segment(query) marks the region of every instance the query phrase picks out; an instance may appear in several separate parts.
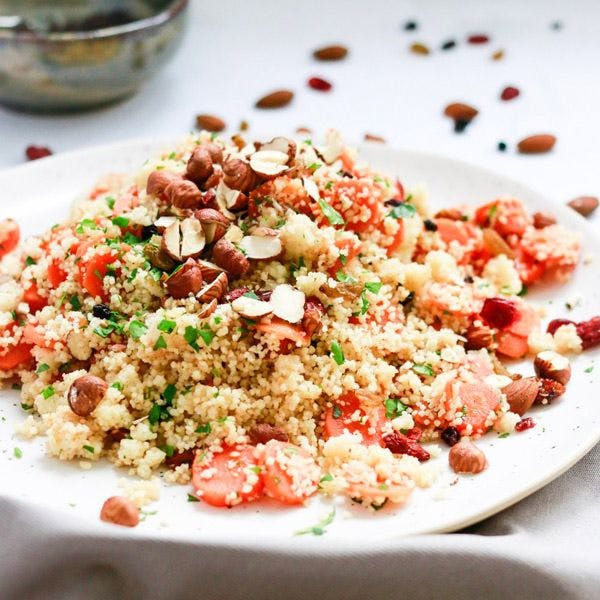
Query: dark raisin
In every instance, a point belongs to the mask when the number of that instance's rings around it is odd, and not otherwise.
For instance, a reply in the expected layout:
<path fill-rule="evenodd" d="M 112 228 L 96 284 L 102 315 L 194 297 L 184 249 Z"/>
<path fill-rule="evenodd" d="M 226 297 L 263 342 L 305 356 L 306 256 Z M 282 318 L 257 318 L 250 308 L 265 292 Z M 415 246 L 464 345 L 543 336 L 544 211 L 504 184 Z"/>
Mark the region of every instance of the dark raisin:
<path fill-rule="evenodd" d="M 398 199 L 392 198 L 393 199 L 386 200 L 383 205 L 387 206 L 396 207 L 401 205 L 405 203 L 403 201 Z"/>
<path fill-rule="evenodd" d="M 404 25 L 404 30 L 407 31 L 413 31 L 417 30 L 418 26 L 417 22 L 412 20 L 408 20 Z"/>
<path fill-rule="evenodd" d="M 507 147 L 507 145 L 505 142 L 501 141 L 497 143 L 497 149 L 502 152 L 506 151 Z"/>
<path fill-rule="evenodd" d="M 447 445 L 451 447 L 460 441 L 461 435 L 457 428 L 453 426 L 449 426 L 444 429 L 441 434 L 441 438 Z"/>
<path fill-rule="evenodd" d="M 472 276 L 468 275 L 464 277 L 464 282 L 470 284 L 474 283 L 474 279 Z"/>
<path fill-rule="evenodd" d="M 141 239 L 145 241 L 149 239 L 153 236 L 159 234 L 158 228 L 154 225 L 147 225 L 149 226 L 144 226 L 142 230 L 142 237 Z"/>
<path fill-rule="evenodd" d="M 466 128 L 470 122 L 470 120 L 462 119 L 456 119 L 454 123 L 454 131 L 457 133 L 462 133 Z"/>
<path fill-rule="evenodd" d="M 424 222 L 425 229 L 428 231 L 434 232 L 438 229 L 436 223 L 429 219 L 425 219 Z"/>
<path fill-rule="evenodd" d="M 448 40 L 441 45 L 441 49 L 444 50 L 448 50 L 454 48 L 456 45 L 456 41 L 454 40 Z"/>
<path fill-rule="evenodd" d="M 92 312 L 93 316 L 102 319 L 110 319 L 112 316 L 112 311 L 107 305 L 103 304 L 98 304 L 93 307 Z"/>
<path fill-rule="evenodd" d="M 351 172 L 344 170 L 341 171 L 341 176 L 345 178 L 354 178 L 354 176 Z"/>
<path fill-rule="evenodd" d="M 406 306 L 412 302 L 414 298 L 414 294 L 412 291 L 408 293 L 408 295 L 401 301 L 401 305 Z"/>

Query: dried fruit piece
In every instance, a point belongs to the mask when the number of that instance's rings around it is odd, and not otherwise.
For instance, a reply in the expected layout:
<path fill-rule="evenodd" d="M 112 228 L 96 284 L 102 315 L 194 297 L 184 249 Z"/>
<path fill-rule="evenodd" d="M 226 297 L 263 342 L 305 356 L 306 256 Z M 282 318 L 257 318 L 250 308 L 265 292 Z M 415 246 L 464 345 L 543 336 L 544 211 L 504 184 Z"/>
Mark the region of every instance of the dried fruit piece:
<path fill-rule="evenodd" d="M 496 50 L 491 56 L 492 60 L 497 61 L 502 60 L 504 57 L 504 50 L 500 49 L 498 50 Z"/>
<path fill-rule="evenodd" d="M 212 132 L 219 132 L 225 129 L 226 125 L 225 121 L 219 117 L 215 115 L 209 114 L 198 114 L 196 117 L 196 124 L 199 129 L 203 129 Z"/>
<path fill-rule="evenodd" d="M 462 103 L 452 103 L 447 105 L 444 111 L 444 114 L 454 120 L 454 130 L 458 133 L 463 131 L 475 117 L 478 113 L 478 110 L 468 104 Z"/>
<path fill-rule="evenodd" d="M 553 335 L 560 326 L 572 324 L 577 325 L 573 321 L 566 319 L 555 319 L 550 321 L 547 327 L 547 332 Z"/>
<path fill-rule="evenodd" d="M 123 526 L 132 527 L 137 526 L 140 520 L 140 512 L 137 506 L 128 498 L 120 496 L 114 496 L 107 499 L 103 504 L 100 514 L 100 520 Z"/>
<path fill-rule="evenodd" d="M 280 318 L 290 323 L 297 323 L 302 320 L 304 313 L 305 296 L 304 293 L 294 288 L 288 284 L 282 284 L 275 287 L 272 293 L 270 301 L 273 313 Z"/>
<path fill-rule="evenodd" d="M 511 100 L 519 96 L 520 92 L 518 88 L 511 86 L 506 86 L 502 91 L 500 97 L 502 100 L 507 101 Z"/>
<path fill-rule="evenodd" d="M 449 456 L 449 464 L 453 471 L 457 473 L 467 473 L 476 474 L 484 470 L 487 465 L 487 460 L 482 450 L 480 449 L 468 439 L 463 439 L 450 449 Z"/>
<path fill-rule="evenodd" d="M 386 143 L 386 139 L 381 136 L 369 133 L 365 133 L 364 136 L 364 140 L 366 141 L 378 143 Z"/>
<path fill-rule="evenodd" d="M 164 271 L 170 272 L 176 268 L 177 264 L 167 253 L 157 246 L 152 243 L 148 243 L 144 247 L 143 253 L 152 266 Z"/>
<path fill-rule="evenodd" d="M 331 83 L 323 78 L 317 77 L 311 77 L 308 81 L 309 87 L 318 91 L 330 91 L 333 87 Z"/>
<path fill-rule="evenodd" d="M 524 138 L 517 143 L 518 152 L 527 154 L 544 153 L 551 151 L 554 146 L 556 141 L 556 136 L 549 134 L 537 134 Z"/>
<path fill-rule="evenodd" d="M 398 431 L 395 431 L 390 434 L 383 437 L 383 441 L 386 447 L 394 454 L 405 454 L 416 457 L 421 463 L 430 459 L 430 454 L 414 439 L 405 435 Z"/>
<path fill-rule="evenodd" d="M 188 259 L 185 263 L 168 278 L 165 283 L 167 289 L 170 296 L 176 299 L 186 298 L 188 296 L 197 294 L 200 290 L 202 286 L 202 273 L 197 263 L 192 259 Z"/>
<path fill-rule="evenodd" d="M 483 319 L 492 327 L 499 329 L 503 329 L 507 327 L 516 320 L 518 314 L 518 310 L 514 302 L 501 298 L 495 297 L 493 298 L 487 298 L 484 302 L 483 307 L 480 313 Z"/>
<path fill-rule="evenodd" d="M 535 421 L 530 417 L 525 417 L 527 418 L 523 418 L 518 422 L 516 423 L 515 428 L 516 432 L 521 432 L 531 428 L 535 427 Z"/>
<path fill-rule="evenodd" d="M 478 350 L 484 348 L 490 348 L 494 342 L 494 337 L 490 328 L 484 325 L 480 326 L 471 325 L 467 330 L 465 334 L 466 341 L 465 345 L 465 349 L 470 350 Z"/>
<path fill-rule="evenodd" d="M 321 47 L 313 51 L 313 56 L 316 60 L 325 61 L 335 61 L 344 59 L 348 55 L 348 50 L 346 46 L 340 45 L 330 45 Z"/>
<path fill-rule="evenodd" d="M 241 251 L 236 248 L 229 240 L 222 238 L 213 246 L 212 258 L 215 264 L 223 269 L 235 277 L 239 277 L 246 273 L 250 268 L 250 264 L 248 260 Z"/>
<path fill-rule="evenodd" d="M 554 399 L 563 395 L 566 389 L 564 385 L 551 379 L 543 378 L 545 379 L 540 379 L 540 387 L 535 402 L 543 404 L 548 404 Z"/>
<path fill-rule="evenodd" d="M 441 438 L 447 445 L 451 447 L 458 443 L 461 439 L 461 435 L 457 428 L 453 426 L 449 426 L 444 429 L 441 434 Z"/>
<path fill-rule="evenodd" d="M 600 344 L 600 316 L 596 316 L 587 321 L 581 322 L 576 324 L 577 335 L 581 338 L 583 350 L 596 346 Z"/>
<path fill-rule="evenodd" d="M 325 308 L 319 299 L 313 296 L 306 299 L 304 307 L 304 315 L 302 321 L 303 328 L 309 336 L 311 336 L 319 332 L 322 326 L 322 317 L 325 313 Z"/>
<path fill-rule="evenodd" d="M 281 89 L 272 92 L 264 96 L 257 101 L 255 105 L 257 108 L 268 109 L 272 109 L 284 107 L 292 101 L 294 94 L 292 91 L 285 89 Z"/>
<path fill-rule="evenodd" d="M 289 442 L 289 435 L 280 427 L 266 423 L 258 423 L 252 427 L 248 433 L 251 440 L 254 444 L 264 444 L 273 439 L 283 442 Z"/>
<path fill-rule="evenodd" d="M 469 36 L 468 35 L 467 42 L 470 44 L 476 45 L 480 44 L 484 44 L 488 42 L 489 41 L 489 37 L 487 35 L 483 34 L 473 34 Z"/>
<path fill-rule="evenodd" d="M 515 380 L 503 388 L 502 391 L 505 395 L 511 411 L 517 414 L 522 415 L 528 411 L 536 400 L 541 387 L 540 380 L 535 377 L 528 377 Z"/>
<path fill-rule="evenodd" d="M 560 383 L 566 385 L 570 379 L 571 375 L 571 369 L 569 361 L 567 358 L 553 351 L 542 351 L 535 356 L 534 363 L 534 369 L 538 377 L 547 379 L 551 379 Z"/>
<path fill-rule="evenodd" d="M 54 153 L 48 147 L 35 145 L 31 145 L 26 148 L 25 152 L 27 159 L 31 161 L 43 158 L 51 155 Z"/>
<path fill-rule="evenodd" d="M 567 203 L 569 207 L 570 207 L 581 215 L 585 217 L 591 215 L 597 208 L 600 200 L 596 197 L 590 196 L 581 196 L 576 198 L 575 198 Z"/>
<path fill-rule="evenodd" d="M 81 417 L 87 417 L 93 412 L 103 398 L 109 385 L 101 378 L 91 375 L 85 375 L 74 380 L 69 389 L 67 396 L 68 402 L 71 409 L 75 414 Z"/>
<path fill-rule="evenodd" d="M 483 243 L 486 250 L 493 256 L 497 256 L 503 254 L 510 258 L 515 258 L 515 252 L 495 229 L 489 228 L 485 228 L 483 231 Z"/>
<path fill-rule="evenodd" d="M 533 224 L 536 229 L 542 229 L 549 226 L 553 225 L 557 223 L 556 219 L 554 216 L 547 213 L 537 212 L 532 215 L 533 219 Z"/>
<path fill-rule="evenodd" d="M 441 44 L 440 49 L 444 51 L 449 50 L 455 47 L 456 45 L 456 41 L 454 40 L 447 40 L 447 41 Z"/>
<path fill-rule="evenodd" d="M 422 55 L 428 55 L 430 51 L 428 47 L 424 44 L 417 42 L 410 44 L 410 51 L 415 54 Z"/>

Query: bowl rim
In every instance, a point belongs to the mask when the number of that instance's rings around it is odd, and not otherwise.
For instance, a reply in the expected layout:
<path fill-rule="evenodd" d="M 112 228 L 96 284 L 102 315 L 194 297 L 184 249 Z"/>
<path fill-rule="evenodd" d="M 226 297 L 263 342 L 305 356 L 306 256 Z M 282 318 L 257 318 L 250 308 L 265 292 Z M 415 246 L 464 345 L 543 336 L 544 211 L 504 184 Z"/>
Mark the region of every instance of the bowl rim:
<path fill-rule="evenodd" d="M 16 41 L 34 43 L 61 42 L 91 40 L 103 39 L 122 36 L 153 28 L 158 27 L 172 20 L 185 10 L 189 4 L 189 0 L 172 0 L 171 4 L 161 11 L 151 16 L 128 23 L 114 26 L 101 28 L 88 31 L 50 32 L 26 31 L 15 31 L 8 29 L 0 29 L 0 41 Z"/>

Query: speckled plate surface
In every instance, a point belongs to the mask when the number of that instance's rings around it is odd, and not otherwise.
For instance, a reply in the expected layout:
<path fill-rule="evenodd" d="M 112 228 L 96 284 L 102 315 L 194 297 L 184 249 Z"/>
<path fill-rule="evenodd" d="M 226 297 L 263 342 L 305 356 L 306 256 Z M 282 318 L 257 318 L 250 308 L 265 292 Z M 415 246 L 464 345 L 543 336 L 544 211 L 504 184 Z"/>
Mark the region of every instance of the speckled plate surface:
<path fill-rule="evenodd" d="M 160 501 L 147 509 L 152 512 L 135 530 L 124 530 L 99 522 L 99 510 L 104 498 L 119 492 L 118 480 L 126 474 L 105 463 L 95 464 L 91 471 L 83 471 L 75 464 L 60 463 L 43 455 L 44 438 L 28 442 L 15 438 L 12 427 L 24 417 L 16 391 L 0 391 L 0 469 L 4 477 L 0 494 L 23 502 L 40 505 L 64 519 L 65 526 L 84 532 L 188 540 L 211 545 L 290 549 L 305 545 L 321 544 L 330 552 L 392 544 L 402 534 L 454 531 L 496 513 L 544 486 L 570 467 L 600 439 L 600 404 L 597 397 L 598 375 L 598 351 L 585 353 L 572 362 L 573 375 L 567 394 L 547 408 L 532 410 L 537 426 L 531 430 L 499 439 L 494 433 L 480 441 L 491 466 L 479 476 L 460 478 L 457 483 L 447 466 L 446 451 L 436 460 L 441 471 L 437 483 L 429 490 L 418 490 L 404 509 L 386 509 L 374 514 L 344 501 L 328 502 L 315 497 L 305 508 L 283 509 L 267 501 L 225 510 L 187 502 L 187 488 L 180 486 L 163 486 Z M 531 210 L 551 210 L 563 224 L 583 233 L 583 256 L 593 259 L 581 264 L 572 280 L 566 286 L 550 286 L 530 294 L 530 299 L 546 306 L 549 318 L 565 315 L 565 301 L 578 301 L 568 318 L 583 319 L 599 312 L 600 272 L 598 265 L 600 243 L 589 225 L 576 214 L 516 182 L 492 172 L 448 158 L 405 151 L 396 151 L 380 146 L 363 147 L 361 155 L 382 170 L 401 177 L 406 186 L 426 182 L 434 207 L 460 202 L 482 203 L 505 193 L 522 198 Z M 88 189 L 101 174 L 136 170 L 149 155 L 167 146 L 164 142 L 133 141 L 57 156 L 0 172 L 0 218 L 11 217 L 19 221 L 25 235 L 36 233 L 63 219 L 73 198 Z M 294 536 L 295 531 L 317 523 L 335 507 L 336 515 L 325 536 Z M 516 366 L 524 373 L 531 373 L 531 363 Z M 23 451 L 22 459 L 12 456 L 15 445 Z"/>

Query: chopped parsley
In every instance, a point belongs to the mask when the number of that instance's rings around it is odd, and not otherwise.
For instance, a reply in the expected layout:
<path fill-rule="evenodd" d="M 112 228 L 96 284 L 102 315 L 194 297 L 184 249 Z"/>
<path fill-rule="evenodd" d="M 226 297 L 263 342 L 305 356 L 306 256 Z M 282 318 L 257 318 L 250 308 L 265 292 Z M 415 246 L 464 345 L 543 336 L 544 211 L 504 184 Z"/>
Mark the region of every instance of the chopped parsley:
<path fill-rule="evenodd" d="M 78 297 L 78 296 L 74 295 L 70 297 L 69 302 L 71 305 L 74 311 L 79 311 L 81 308 L 81 302 Z"/>
<path fill-rule="evenodd" d="M 18 459 L 22 458 L 23 454 L 22 450 L 18 447 L 14 447 L 13 449 L 13 453 L 14 457 Z"/>
<path fill-rule="evenodd" d="M 105 201 L 109 209 L 113 211 L 114 207 L 116 201 L 114 198 L 110 197 L 105 197 Z"/>
<path fill-rule="evenodd" d="M 26 411 L 30 410 L 34 407 L 33 406 L 22 403 L 20 404 L 21 408 Z"/>
<path fill-rule="evenodd" d="M 333 187 L 334 183 L 333 181 L 328 181 L 325 186 L 325 189 L 328 190 L 332 187 Z"/>
<path fill-rule="evenodd" d="M 95 449 L 93 446 L 89 445 L 84 445 L 83 448 L 84 449 L 88 452 L 92 454 L 95 453 Z"/>
<path fill-rule="evenodd" d="M 84 219 L 76 226 L 75 231 L 78 234 L 84 234 L 86 228 L 87 229 L 96 229 L 98 228 L 94 220 L 90 219 Z"/>
<path fill-rule="evenodd" d="M 122 228 L 128 227 L 129 223 L 129 219 L 125 217 L 121 216 L 117 216 L 112 219 L 112 223 Z"/>
<path fill-rule="evenodd" d="M 314 172 L 315 171 L 323 166 L 321 163 L 318 163 L 317 162 L 310 164 L 308 167 L 308 169 Z"/>
<path fill-rule="evenodd" d="M 199 336 L 203 340 L 206 346 L 210 345 L 215 335 L 213 331 L 208 327 L 206 326 L 201 329 L 196 328 L 192 326 L 187 326 L 184 333 L 184 338 L 187 343 L 197 352 L 201 349 L 200 348 L 197 342 Z"/>
<path fill-rule="evenodd" d="M 175 451 L 175 447 L 167 444 L 160 449 L 165 453 L 167 457 L 171 457 L 174 455 Z"/>
<path fill-rule="evenodd" d="M 356 280 L 351 276 L 350 276 L 343 271 L 342 270 L 338 270 L 336 274 L 336 278 L 338 282 L 345 283 L 356 283 Z"/>
<path fill-rule="evenodd" d="M 363 290 L 361 294 L 361 301 L 360 314 L 363 315 L 367 312 L 370 306 L 370 303 L 366 296 L 366 290 L 363 289 Z"/>
<path fill-rule="evenodd" d="M 168 384 L 163 393 L 163 396 L 167 404 L 171 405 L 173 400 L 174 400 L 176 393 L 176 389 L 175 385 L 171 384 Z"/>
<path fill-rule="evenodd" d="M 252 291 L 249 291 L 245 293 L 244 292 L 243 296 L 249 298 L 257 300 L 259 300 L 259 298 L 256 294 L 256 293 Z"/>
<path fill-rule="evenodd" d="M 330 205 L 322 199 L 318 199 L 318 203 L 325 217 L 326 217 L 330 224 L 335 225 L 345 225 L 345 222 L 342 216 Z"/>
<path fill-rule="evenodd" d="M 389 398 L 385 400 L 386 418 L 391 419 L 395 418 L 399 416 L 405 412 L 409 408 L 400 399 L 394 398 Z"/>
<path fill-rule="evenodd" d="M 51 385 L 44 388 L 41 392 L 41 393 L 44 399 L 48 399 L 51 397 L 55 394 L 55 389 Z"/>
<path fill-rule="evenodd" d="M 300 535 L 311 534 L 316 536 L 320 536 L 326 533 L 326 527 L 332 523 L 335 517 L 336 512 L 334 507 L 329 514 L 320 521 L 317 525 L 305 528 L 295 532 L 295 535 Z"/>
<path fill-rule="evenodd" d="M 147 332 L 147 326 L 142 322 L 137 320 L 133 320 L 129 325 L 129 333 L 131 337 L 135 340 L 137 340 L 143 335 Z"/>
<path fill-rule="evenodd" d="M 306 266 L 304 259 L 301 255 L 298 260 L 298 263 L 296 264 L 292 262 L 289 267 L 290 275 L 291 276 L 293 277 L 295 275 L 296 271 Z"/>
<path fill-rule="evenodd" d="M 499 434 L 498 433 L 498 438 L 505 438 L 509 436 L 511 434 L 508 432 L 504 432 Z"/>
<path fill-rule="evenodd" d="M 50 367 L 48 364 L 44 363 L 41 363 L 36 370 L 36 374 L 40 374 L 50 369 Z"/>
<path fill-rule="evenodd" d="M 187 502 L 198 502 L 200 501 L 195 495 L 188 493 L 187 496 Z"/>
<path fill-rule="evenodd" d="M 121 382 L 120 381 L 116 381 L 110 386 L 120 391 L 124 390 L 123 389 L 123 386 Z"/>
<path fill-rule="evenodd" d="M 336 364 L 341 365 L 345 362 L 345 357 L 341 346 L 338 341 L 333 341 L 330 348 L 331 354 Z"/>
<path fill-rule="evenodd" d="M 333 480 L 333 476 L 329 473 L 327 473 L 320 479 L 320 483 L 332 481 Z"/>
<path fill-rule="evenodd" d="M 527 295 L 528 291 L 528 287 L 527 286 L 523 284 L 521 290 L 516 295 L 522 297 Z"/>
<path fill-rule="evenodd" d="M 156 341 L 153 347 L 154 350 L 162 349 L 166 349 L 167 348 L 167 344 L 163 336 L 161 334 Z"/>
<path fill-rule="evenodd" d="M 393 207 L 388 216 L 396 219 L 413 217 L 416 213 L 416 209 L 414 205 L 406 203 L 402 203 L 398 205 Z"/>
<path fill-rule="evenodd" d="M 334 404 L 333 406 L 332 415 L 334 419 L 338 419 L 342 417 L 342 411 L 338 404 Z"/>
<path fill-rule="evenodd" d="M 380 290 L 382 286 L 382 282 L 366 282 L 365 285 L 365 289 L 366 289 L 372 293 L 375 294 L 379 293 Z"/>
<path fill-rule="evenodd" d="M 347 255 L 341 252 L 339 254 L 339 260 L 342 266 L 345 266 L 347 262 Z"/>
<path fill-rule="evenodd" d="M 210 423 L 205 423 L 207 424 L 202 424 L 197 427 L 194 433 L 206 435 L 210 433 L 211 433 L 212 429 Z"/>
<path fill-rule="evenodd" d="M 420 375 L 427 376 L 434 376 L 434 371 L 430 364 L 417 364 L 413 365 L 412 370 L 416 373 Z"/>
<path fill-rule="evenodd" d="M 584 373 L 588 373 L 588 374 L 592 372 L 594 367 L 595 366 L 591 365 L 590 366 L 585 369 L 584 368 Z"/>
<path fill-rule="evenodd" d="M 32 256 L 27 256 L 25 260 L 25 264 L 28 266 L 31 266 L 36 264 L 36 260 L 31 257 Z"/>

